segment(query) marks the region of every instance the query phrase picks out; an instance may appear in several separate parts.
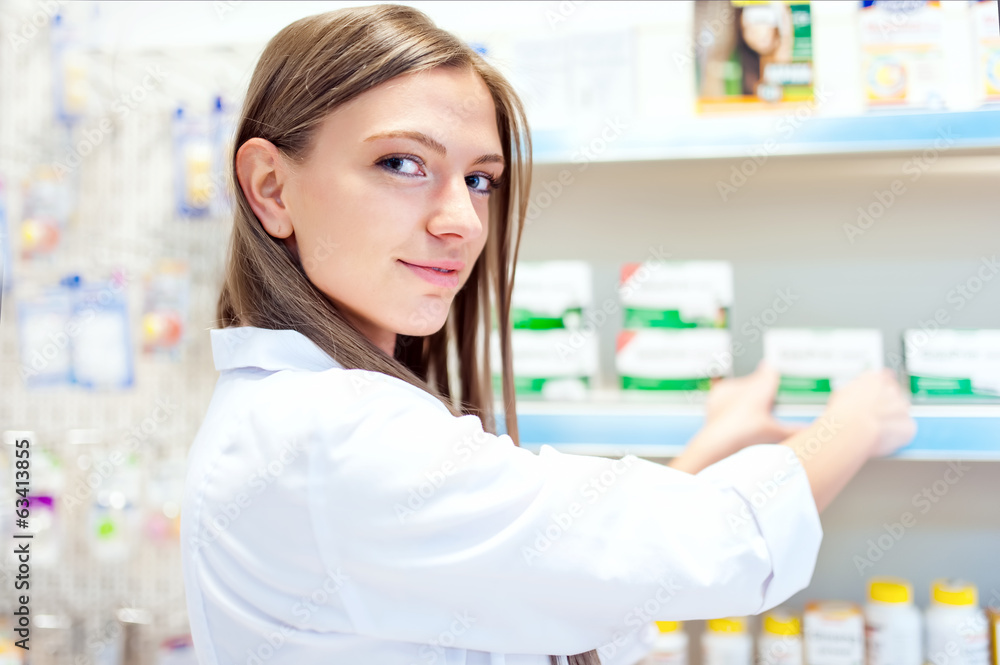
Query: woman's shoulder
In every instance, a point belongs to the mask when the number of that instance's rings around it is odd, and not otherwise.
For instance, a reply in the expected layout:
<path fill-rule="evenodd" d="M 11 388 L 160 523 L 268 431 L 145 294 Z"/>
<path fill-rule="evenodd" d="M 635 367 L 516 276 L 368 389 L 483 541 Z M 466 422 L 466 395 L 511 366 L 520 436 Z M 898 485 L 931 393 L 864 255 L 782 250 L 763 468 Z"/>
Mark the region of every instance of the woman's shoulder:
<path fill-rule="evenodd" d="M 242 380 L 238 376 L 230 377 L 227 397 L 218 405 L 218 409 L 236 415 L 237 420 L 251 426 L 257 431 L 279 428 L 283 431 L 322 428 L 367 417 L 387 418 L 390 413 L 405 411 L 429 414 L 435 412 L 451 415 L 442 402 L 426 391 L 401 379 L 376 371 L 335 367 L 320 371 L 304 371 L 282 370 L 254 380 Z"/>

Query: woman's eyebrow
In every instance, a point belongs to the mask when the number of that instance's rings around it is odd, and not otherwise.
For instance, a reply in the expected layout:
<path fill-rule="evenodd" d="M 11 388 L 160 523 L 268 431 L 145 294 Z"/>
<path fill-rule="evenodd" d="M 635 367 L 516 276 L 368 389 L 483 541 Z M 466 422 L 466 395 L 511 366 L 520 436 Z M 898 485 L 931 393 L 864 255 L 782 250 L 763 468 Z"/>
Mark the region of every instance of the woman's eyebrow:
<path fill-rule="evenodd" d="M 446 156 L 447 150 L 445 146 L 431 137 L 419 131 L 403 130 L 392 130 L 375 134 L 364 139 L 365 142 L 382 139 L 403 138 L 414 140 L 424 145 L 442 156 Z M 505 161 L 501 154 L 491 153 L 482 155 L 473 161 L 473 165 L 488 163 L 497 163 L 504 166 Z"/>

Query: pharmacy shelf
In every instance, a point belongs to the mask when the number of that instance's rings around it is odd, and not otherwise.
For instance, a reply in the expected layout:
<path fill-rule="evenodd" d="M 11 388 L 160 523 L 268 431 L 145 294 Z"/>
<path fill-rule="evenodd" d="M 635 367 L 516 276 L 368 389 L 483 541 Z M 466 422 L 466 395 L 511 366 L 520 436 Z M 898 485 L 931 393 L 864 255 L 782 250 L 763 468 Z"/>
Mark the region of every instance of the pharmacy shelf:
<path fill-rule="evenodd" d="M 544 402 L 519 400 L 517 407 L 521 446 L 537 451 L 545 443 L 567 453 L 618 456 L 628 454 L 649 458 L 672 457 L 678 454 L 703 423 L 703 410 L 698 404 L 679 404 L 648 401 L 629 401 L 627 397 L 612 397 L 582 402 Z M 927 405 L 913 405 L 912 412 L 919 429 L 914 440 L 894 454 L 893 458 L 912 460 L 1000 460 L 1000 405 Z M 807 423 L 821 415 L 822 405 L 779 405 L 774 412 L 783 421 Z"/>
<path fill-rule="evenodd" d="M 955 112 L 874 113 L 862 116 L 838 117 L 813 116 L 793 109 L 786 113 L 663 120 L 655 125 L 639 125 L 605 134 L 611 140 L 600 139 L 603 128 L 589 135 L 570 136 L 568 132 L 533 132 L 533 153 L 535 162 L 556 164 L 586 161 L 607 162 L 760 156 L 890 152 L 935 150 L 939 153 L 956 148 L 987 148 L 1000 146 L 1000 108 Z"/>

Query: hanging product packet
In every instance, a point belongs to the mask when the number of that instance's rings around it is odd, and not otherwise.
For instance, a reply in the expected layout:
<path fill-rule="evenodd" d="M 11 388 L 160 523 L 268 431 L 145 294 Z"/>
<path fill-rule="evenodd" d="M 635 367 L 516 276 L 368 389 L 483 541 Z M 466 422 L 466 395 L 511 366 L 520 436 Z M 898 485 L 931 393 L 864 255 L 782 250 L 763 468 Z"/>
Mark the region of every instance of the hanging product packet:
<path fill-rule="evenodd" d="M 72 321 L 75 334 L 72 339 L 73 380 L 76 385 L 93 390 L 130 388 L 134 382 L 134 355 L 129 326 L 125 278 L 122 272 L 117 272 L 103 284 L 88 284 L 80 287 L 73 304 Z"/>
<path fill-rule="evenodd" d="M 190 292 L 190 276 L 187 262 L 177 259 L 163 259 L 158 262 L 154 270 L 144 278 L 144 298 L 142 320 L 142 346 L 144 354 L 158 354 L 175 361 L 180 358 L 186 331 Z"/>
<path fill-rule="evenodd" d="M 212 180 L 212 150 L 208 118 L 187 112 L 184 108 L 178 108 L 175 113 L 172 125 L 173 143 L 175 206 L 177 215 L 182 218 L 195 219 L 208 217 L 211 211 L 214 186 Z"/>

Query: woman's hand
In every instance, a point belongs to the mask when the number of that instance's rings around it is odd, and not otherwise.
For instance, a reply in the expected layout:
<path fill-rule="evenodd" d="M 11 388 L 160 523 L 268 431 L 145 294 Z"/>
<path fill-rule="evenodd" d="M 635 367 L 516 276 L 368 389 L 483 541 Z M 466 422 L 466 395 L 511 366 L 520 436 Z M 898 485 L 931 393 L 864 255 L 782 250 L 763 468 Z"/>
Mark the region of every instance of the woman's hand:
<path fill-rule="evenodd" d="M 891 370 L 883 369 L 866 372 L 841 389 L 833 393 L 828 404 L 825 415 L 843 421 L 868 420 L 874 433 L 868 451 L 868 458 L 886 456 L 909 442 L 916 434 L 916 425 L 909 413 L 910 404 L 908 398 Z"/>
<path fill-rule="evenodd" d="M 868 459 L 889 454 L 910 441 L 916 433 L 916 424 L 909 414 L 909 401 L 891 370 L 873 370 L 863 374 L 833 394 L 824 413 L 807 429 L 782 443 L 795 452 L 806 472 L 817 508 L 822 512 Z"/>
<path fill-rule="evenodd" d="M 703 427 L 680 455 L 671 462 L 670 466 L 693 474 L 749 445 L 779 442 L 801 430 L 802 426 L 784 424 L 773 418 L 772 409 L 780 378 L 779 372 L 762 362 L 753 373 L 740 378 L 724 379 L 716 383 L 709 392 L 706 404 L 706 419 Z"/>

